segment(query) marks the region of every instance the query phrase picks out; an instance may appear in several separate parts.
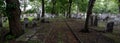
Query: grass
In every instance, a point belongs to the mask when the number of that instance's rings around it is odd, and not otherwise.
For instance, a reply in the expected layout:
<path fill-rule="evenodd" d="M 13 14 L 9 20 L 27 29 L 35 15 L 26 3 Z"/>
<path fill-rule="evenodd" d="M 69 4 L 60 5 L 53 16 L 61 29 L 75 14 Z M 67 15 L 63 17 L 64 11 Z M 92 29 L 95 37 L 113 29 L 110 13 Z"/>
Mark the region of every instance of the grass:
<path fill-rule="evenodd" d="M 36 41 L 31 40 L 26 42 L 29 43 L 43 43 L 43 42 L 35 40 Z"/>
<path fill-rule="evenodd" d="M 32 35 L 36 32 L 33 30 L 29 29 L 25 29 L 25 34 L 24 34 L 18 38 L 16 39 L 19 41 L 27 41 L 27 39 L 26 35 Z"/>
<path fill-rule="evenodd" d="M 28 17 L 28 19 L 31 23 L 34 18 L 35 17 L 33 17 Z M 21 21 L 24 21 L 24 18 L 22 18 Z"/>
<path fill-rule="evenodd" d="M 107 28 L 104 26 L 106 26 L 105 22 L 98 22 L 98 26 L 96 27 L 92 27 L 93 29 L 101 31 L 103 31 Z M 91 27 L 91 26 L 90 25 L 90 27 Z"/>
<path fill-rule="evenodd" d="M 120 30 L 118 30 L 114 28 L 113 31 L 113 33 L 103 33 L 103 35 L 114 40 L 115 42 L 116 43 L 120 43 Z M 105 22 L 100 22 L 97 28 L 97 30 L 105 30 L 106 26 L 105 28 L 106 24 Z"/>
<path fill-rule="evenodd" d="M 62 33 L 60 31 L 58 34 L 58 43 L 63 43 L 62 37 Z"/>
<path fill-rule="evenodd" d="M 119 35 L 115 33 L 103 33 L 103 35 L 108 37 L 109 38 L 113 39 L 115 42 L 116 43 L 120 43 L 120 35 Z"/>
<path fill-rule="evenodd" d="M 106 26 L 105 22 L 99 22 L 98 25 L 97 29 L 103 31 L 105 30 Z"/>
<path fill-rule="evenodd" d="M 8 31 L 9 29 L 8 30 L 9 26 L 9 21 L 8 20 L 4 22 L 3 23 L 3 27 L 7 29 Z M 35 17 L 28 17 L 28 18 L 31 23 L 32 21 L 34 18 Z M 21 21 L 24 21 L 24 19 L 21 19 Z"/>

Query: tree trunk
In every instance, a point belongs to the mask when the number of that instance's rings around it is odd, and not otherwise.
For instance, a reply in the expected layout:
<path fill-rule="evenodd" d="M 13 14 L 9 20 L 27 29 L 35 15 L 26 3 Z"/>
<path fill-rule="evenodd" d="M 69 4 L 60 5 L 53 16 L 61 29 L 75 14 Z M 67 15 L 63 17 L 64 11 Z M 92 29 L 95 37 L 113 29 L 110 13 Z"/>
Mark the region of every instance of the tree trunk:
<path fill-rule="evenodd" d="M 24 32 L 21 25 L 20 21 L 20 17 L 21 11 L 19 7 L 20 7 L 20 4 L 18 0 L 6 0 L 6 4 L 7 4 L 6 8 L 6 12 L 8 17 L 9 22 L 10 34 L 11 34 L 17 37 L 23 34 Z"/>
<path fill-rule="evenodd" d="M 41 10 L 38 10 L 37 15 L 37 20 L 41 20 L 40 19 Z"/>
<path fill-rule="evenodd" d="M 42 17 L 41 15 L 42 19 L 41 22 L 45 22 L 45 17 L 44 19 L 45 14 L 43 13 L 45 13 L 44 8 L 44 0 L 42 0 Z"/>
<path fill-rule="evenodd" d="M 2 14 L 0 12 L 0 27 L 2 27 Z"/>
<path fill-rule="evenodd" d="M 25 13 L 27 5 L 27 0 L 24 0 L 24 9 L 23 9 Z"/>
<path fill-rule="evenodd" d="M 92 27 L 94 23 L 93 24 L 94 18 L 94 16 L 92 14 L 90 17 L 90 22 Z"/>
<path fill-rule="evenodd" d="M 89 0 L 88 8 L 87 13 L 87 17 L 85 23 L 84 29 L 80 30 L 84 32 L 89 32 L 89 27 L 88 29 L 90 15 L 92 14 L 92 10 L 95 2 L 97 0 Z"/>
<path fill-rule="evenodd" d="M 94 24 L 94 26 L 98 26 L 98 19 L 97 15 L 95 15 Z"/>
<path fill-rule="evenodd" d="M 69 4 L 68 15 L 67 13 L 68 18 L 71 18 L 71 12 L 72 0 L 69 0 Z"/>
<path fill-rule="evenodd" d="M 120 14 L 120 0 L 118 0 L 118 2 L 119 12 Z"/>
<path fill-rule="evenodd" d="M 51 14 L 55 14 L 55 8 L 56 0 L 52 0 L 52 7 Z"/>

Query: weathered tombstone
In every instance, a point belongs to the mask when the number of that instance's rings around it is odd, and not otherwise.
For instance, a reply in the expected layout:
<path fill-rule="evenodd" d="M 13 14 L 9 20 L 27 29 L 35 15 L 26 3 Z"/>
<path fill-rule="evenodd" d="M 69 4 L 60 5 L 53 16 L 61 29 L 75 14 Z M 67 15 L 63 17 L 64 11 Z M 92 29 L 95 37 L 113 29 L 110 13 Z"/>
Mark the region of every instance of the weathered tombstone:
<path fill-rule="evenodd" d="M 0 18 L 0 27 L 2 27 L 2 18 Z"/>
<path fill-rule="evenodd" d="M 90 17 L 91 21 L 90 19 L 91 26 L 93 26 L 93 15 L 91 15 Z"/>
<path fill-rule="evenodd" d="M 33 19 L 32 23 L 32 27 L 38 26 L 37 25 L 36 19 Z"/>
<path fill-rule="evenodd" d="M 97 26 L 98 24 L 98 18 L 96 14 L 94 21 L 94 26 Z"/>
<path fill-rule="evenodd" d="M 106 32 L 113 32 L 114 23 L 115 22 L 111 21 L 107 23 L 107 27 Z"/>
<path fill-rule="evenodd" d="M 3 22 L 6 22 L 7 21 L 7 17 L 3 17 Z"/>
<path fill-rule="evenodd" d="M 37 20 L 40 20 L 40 14 L 37 14 Z"/>
<path fill-rule="evenodd" d="M 2 27 L 2 15 L 0 13 L 0 27 Z"/>
<path fill-rule="evenodd" d="M 44 18 L 44 19 L 41 20 L 41 23 L 49 23 L 49 21 L 48 20 Z"/>
<path fill-rule="evenodd" d="M 29 18 L 24 18 L 24 26 L 25 28 L 28 27 L 29 20 L 27 19 Z"/>
<path fill-rule="evenodd" d="M 108 15 L 105 19 L 102 20 L 104 21 L 108 21 L 109 17 Z"/>

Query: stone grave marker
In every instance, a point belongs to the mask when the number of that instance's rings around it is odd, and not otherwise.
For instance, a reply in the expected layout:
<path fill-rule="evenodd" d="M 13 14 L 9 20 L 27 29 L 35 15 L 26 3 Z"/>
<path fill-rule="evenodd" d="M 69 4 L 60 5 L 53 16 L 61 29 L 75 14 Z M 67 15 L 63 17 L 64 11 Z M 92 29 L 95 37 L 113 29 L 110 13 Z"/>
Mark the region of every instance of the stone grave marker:
<path fill-rule="evenodd" d="M 24 18 L 24 28 L 28 27 L 29 19 L 28 18 Z"/>
<path fill-rule="evenodd" d="M 106 28 L 106 32 L 113 32 L 114 23 L 115 22 L 111 21 L 109 23 L 108 21 Z"/>

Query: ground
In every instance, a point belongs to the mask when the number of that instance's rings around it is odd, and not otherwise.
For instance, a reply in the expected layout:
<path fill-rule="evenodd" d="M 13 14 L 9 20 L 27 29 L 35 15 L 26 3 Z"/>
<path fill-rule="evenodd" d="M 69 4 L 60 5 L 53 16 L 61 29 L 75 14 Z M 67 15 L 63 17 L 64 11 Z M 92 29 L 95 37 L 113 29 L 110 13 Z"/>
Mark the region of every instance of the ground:
<path fill-rule="evenodd" d="M 81 28 L 82 30 L 84 26 L 84 21 L 80 19 L 50 19 L 50 21 L 49 19 L 50 23 L 42 23 L 38 22 L 37 25 L 39 26 L 33 27 L 29 27 L 25 29 L 27 30 L 25 34 L 16 39 L 14 39 L 7 42 L 14 43 L 118 43 L 120 42 L 115 42 L 117 41 L 113 39 L 108 37 L 108 35 L 107 37 L 108 33 L 103 33 L 95 30 L 100 30 L 96 27 L 92 27 L 89 29 L 90 31 L 91 32 L 87 33 L 80 32 Z M 110 32 L 109 34 L 111 34 Z M 118 38 L 120 38 L 119 36 Z"/>

